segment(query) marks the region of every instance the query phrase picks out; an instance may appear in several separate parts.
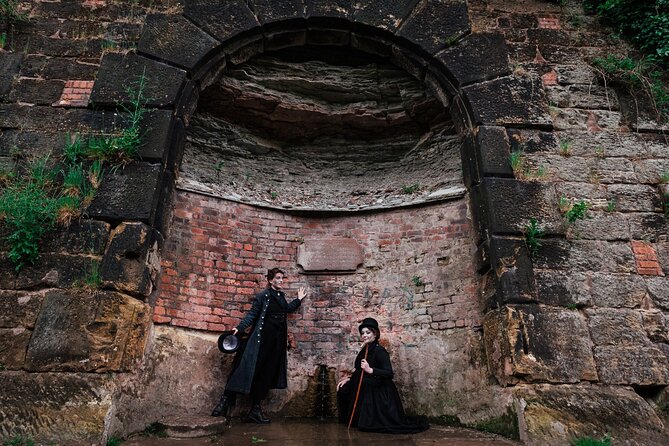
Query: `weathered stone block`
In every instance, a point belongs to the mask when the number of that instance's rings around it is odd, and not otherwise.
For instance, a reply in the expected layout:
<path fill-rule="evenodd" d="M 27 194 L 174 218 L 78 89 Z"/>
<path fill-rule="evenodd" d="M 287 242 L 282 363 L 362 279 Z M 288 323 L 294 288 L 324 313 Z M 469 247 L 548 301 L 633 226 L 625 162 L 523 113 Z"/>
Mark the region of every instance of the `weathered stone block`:
<path fill-rule="evenodd" d="M 657 242 L 667 236 L 666 223 L 666 217 L 661 213 L 628 213 L 626 215 L 629 226 L 629 230 L 631 238 L 637 240 L 646 240 L 652 242 Z"/>
<path fill-rule="evenodd" d="M 373 54 L 385 58 L 390 58 L 392 53 L 392 42 L 389 40 L 381 37 L 373 36 L 369 36 L 352 32 L 351 35 L 351 47 L 369 54 Z"/>
<path fill-rule="evenodd" d="M 564 445 L 572 443 L 574 438 L 584 437 L 601 438 L 608 434 L 612 435 L 612 444 L 623 443 L 632 438 L 636 444 L 650 445 L 661 444 L 666 441 L 662 433 L 663 424 L 651 406 L 640 396 L 630 389 L 626 388 L 591 385 L 566 385 L 558 386 L 542 384 L 531 386 L 519 386 L 514 389 L 514 395 L 517 399 L 516 405 L 521 427 L 521 442 L 528 445 Z"/>
<path fill-rule="evenodd" d="M 570 241 L 553 239 L 542 240 L 543 244 L 534 260 L 534 267 L 544 269 L 568 269 L 574 271 L 590 271 L 616 273 L 636 273 L 636 265 L 630 244 L 626 242 L 616 242 L 581 240 Z"/>
<path fill-rule="evenodd" d="M 511 168 L 509 160 L 510 152 L 510 146 L 506 131 L 501 127 L 493 127 L 481 126 L 476 133 L 475 139 L 476 149 L 476 155 L 478 162 L 478 170 L 481 176 L 513 176 L 513 172 Z"/>
<path fill-rule="evenodd" d="M 182 16 L 176 15 L 151 14 L 147 16 L 138 46 L 138 51 L 155 57 L 192 72 L 195 66 L 206 58 L 211 51 L 218 46 L 219 42 Z"/>
<path fill-rule="evenodd" d="M 484 337 L 489 366 L 492 373 L 502 385 L 514 384 L 524 380 L 529 382 L 542 381 L 557 383 L 571 383 L 583 380 L 597 380 L 597 372 L 592 355 L 592 345 L 584 318 L 579 312 L 535 305 L 513 305 L 489 312 L 484 318 Z"/>
<path fill-rule="evenodd" d="M 150 294 L 153 288 L 152 275 L 152 265 L 148 264 L 149 251 L 154 247 L 154 239 L 151 228 L 142 223 L 122 223 L 112 230 L 109 244 L 100 266 L 100 273 L 105 286 L 129 293 L 138 293 L 146 296 Z"/>
<path fill-rule="evenodd" d="M 588 320 L 588 325 L 593 343 L 597 346 L 642 346 L 650 344 L 645 332 L 641 315 L 638 311 L 626 309 L 616 309 L 601 308 L 587 310 Z"/>
<path fill-rule="evenodd" d="M 185 0 L 184 15 L 194 23 L 222 42 L 232 38 L 245 31 L 248 31 L 259 26 L 258 22 L 252 11 L 248 8 L 247 2 L 242 0 L 234 0 L 223 2 L 216 0 Z"/>
<path fill-rule="evenodd" d="M 106 220 L 118 221 L 125 220 L 139 220 L 151 224 L 154 218 L 162 170 L 162 166 L 138 162 L 133 162 L 122 169 L 118 169 L 114 174 L 106 173 L 103 181 L 93 201 L 86 211 L 87 215 Z"/>
<path fill-rule="evenodd" d="M 553 125 L 556 130 L 585 131 L 591 130 L 598 131 L 604 130 L 613 131 L 617 130 L 620 126 L 621 116 L 619 112 L 603 110 L 585 110 L 574 108 L 561 108 L 554 109 L 553 118 Z"/>
<path fill-rule="evenodd" d="M 110 227 L 108 223 L 87 219 L 88 220 L 81 219 L 73 222 L 65 229 L 54 231 L 49 233 L 43 238 L 41 246 L 41 252 L 47 253 L 74 254 L 85 254 L 100 255 L 103 253 L 109 237 Z"/>
<path fill-rule="evenodd" d="M 28 344 L 31 335 L 31 331 L 27 330 L 23 327 L 8 329 L 0 329 L 0 364 L 4 369 L 13 370 L 18 370 L 23 367 Z"/>
<path fill-rule="evenodd" d="M 19 69 L 22 63 L 24 55 L 22 52 L 12 53 L 14 52 L 0 52 L 0 98 L 1 98 L 8 94 L 12 86 L 13 80 L 19 73 Z"/>
<path fill-rule="evenodd" d="M 400 1 L 394 0 L 363 0 L 357 2 L 353 14 L 353 21 L 377 28 L 381 28 L 392 32 L 396 31 L 402 20 L 408 16 L 416 2 L 409 0 L 404 0 Z"/>
<path fill-rule="evenodd" d="M 187 413 L 192 414 L 203 413 L 202 407 L 213 407 L 220 397 L 225 379 L 230 370 L 233 355 L 223 355 L 216 347 L 216 334 L 161 325 L 155 325 L 152 330 L 151 349 L 147 351 L 146 366 L 139 369 L 133 385 L 127 385 L 118 389 L 114 415 L 109 420 L 109 432 L 118 437 L 145 430 L 147 420 L 157 420 L 179 413 Z"/>
<path fill-rule="evenodd" d="M 648 337 L 652 342 L 665 344 L 669 343 L 669 322 L 661 310 L 642 310 L 641 313 L 644 328 Z"/>
<path fill-rule="evenodd" d="M 31 292 L 9 291 L 2 290 L 0 293 L 0 328 L 8 328 L 23 327 L 30 328 L 34 327 L 37 316 L 44 297 L 44 292 Z"/>
<path fill-rule="evenodd" d="M 46 294 L 27 352 L 26 361 L 26 369 L 32 371 L 79 371 L 86 372 L 129 371 L 142 356 L 147 332 L 150 322 L 148 305 L 137 300 L 119 293 L 98 291 L 72 291 L 51 291 Z"/>
<path fill-rule="evenodd" d="M 564 108 L 595 109 L 618 110 L 619 105 L 614 90 L 608 89 L 595 85 L 571 85 L 566 87 L 550 87 L 546 89 L 547 97 L 550 102 L 558 107 Z"/>
<path fill-rule="evenodd" d="M 508 139 L 511 146 L 511 152 L 519 152 L 530 153 L 541 152 L 552 152 L 556 150 L 558 146 L 558 144 L 555 133 L 532 130 L 516 129 L 508 129 Z"/>
<path fill-rule="evenodd" d="M 552 120 L 548 113 L 548 106 L 541 82 L 537 79 L 517 78 L 509 76 L 469 86 L 463 88 L 465 98 L 472 115 L 472 119 L 475 124 L 507 126 L 522 125 L 547 126 L 552 125 Z"/>
<path fill-rule="evenodd" d="M 135 86 L 143 75 L 146 82 L 143 94 L 147 101 L 146 106 L 151 107 L 163 108 L 175 104 L 186 78 L 186 71 L 131 53 L 124 55 L 110 53 L 103 57 L 95 84 L 91 93 L 90 102 L 96 106 L 105 106 L 109 107 L 116 106 L 120 103 L 127 104 L 130 100 L 128 88 Z"/>
<path fill-rule="evenodd" d="M 492 178 L 484 178 L 481 183 L 484 202 L 487 209 L 487 226 L 492 233 L 522 233 L 531 218 L 537 218 L 539 224 L 546 233 L 559 232 L 561 223 L 557 208 L 558 201 L 553 188 L 549 184 L 538 182 L 519 181 L 514 179 Z"/>
<path fill-rule="evenodd" d="M 65 82 L 60 80 L 20 79 L 14 83 L 11 93 L 9 95 L 9 100 L 18 102 L 42 105 L 50 105 L 56 102 L 60 98 Z"/>
<path fill-rule="evenodd" d="M 270 24 L 274 22 L 291 19 L 299 19 L 304 18 L 305 14 L 303 2 L 300 0 L 251 0 L 250 2 L 253 6 L 253 11 L 261 24 Z"/>
<path fill-rule="evenodd" d="M 391 61 L 417 79 L 423 79 L 426 69 L 428 65 L 428 61 L 424 58 L 415 54 L 414 52 L 409 51 L 404 48 L 397 45 L 392 46 L 392 56 Z"/>
<path fill-rule="evenodd" d="M 2 372 L 3 385 L 0 391 L 0 405 L 3 409 L 2 429 L 1 434 L 6 438 L 17 433 L 36 442 L 47 444 L 102 444 L 106 423 L 112 403 L 113 377 L 106 375 Z"/>
<path fill-rule="evenodd" d="M 630 234 L 627 220 L 624 214 L 616 212 L 609 213 L 589 212 L 585 219 L 580 219 L 574 222 L 572 228 L 572 234 L 580 239 L 603 240 L 622 240 L 626 241 L 630 239 Z"/>
<path fill-rule="evenodd" d="M 654 305 L 665 311 L 669 310 L 669 277 L 646 277 L 644 279 L 648 289 L 648 293 Z"/>
<path fill-rule="evenodd" d="M 596 272 L 591 275 L 590 281 L 592 304 L 598 307 L 625 308 L 636 308 L 640 306 L 646 294 L 646 285 L 643 278 L 635 274 L 608 274 Z"/>
<path fill-rule="evenodd" d="M 292 30 L 271 32 L 265 33 L 264 47 L 268 51 L 274 51 L 295 46 L 301 46 L 306 44 L 306 29 L 299 29 L 297 30 Z"/>
<path fill-rule="evenodd" d="M 610 199 L 615 200 L 616 210 L 624 212 L 663 212 L 663 207 L 661 197 L 655 188 L 646 185 L 632 184 L 627 185 L 619 184 L 613 184 L 608 187 Z"/>
<path fill-rule="evenodd" d="M 607 384 L 650 386 L 668 385 L 669 381 L 669 362 L 666 355 L 658 348 L 654 346 L 635 346 L 603 346 L 594 348 L 594 355 L 598 368 L 600 382 Z"/>
<path fill-rule="evenodd" d="M 176 140 L 183 139 L 175 135 L 176 128 L 173 125 L 172 112 L 165 110 L 154 110 L 143 117 L 140 127 L 144 132 L 142 139 L 143 143 L 138 150 L 138 156 L 140 160 L 150 162 L 159 162 L 163 165 L 166 165 L 168 154 L 177 146 L 172 144 Z"/>
<path fill-rule="evenodd" d="M 589 279 L 586 274 L 571 272 L 567 274 L 562 272 L 546 271 L 537 271 L 535 274 L 535 280 L 537 289 L 538 301 L 543 304 L 566 307 L 571 305 L 582 306 L 591 306 L 591 296 L 587 284 Z"/>
<path fill-rule="evenodd" d="M 445 47 L 455 39 L 466 34 L 470 31 L 467 3 L 461 0 L 450 0 L 435 2 L 420 2 L 410 15 L 402 24 L 396 35 L 405 38 L 416 45 L 428 54 L 433 55 Z"/>
<path fill-rule="evenodd" d="M 458 87 L 473 83 L 492 79 L 510 74 L 508 49 L 502 34 L 483 33 L 469 35 L 452 47 L 445 49 L 434 57 L 442 63 L 454 78 Z"/>
<path fill-rule="evenodd" d="M 587 65 L 557 65 L 554 69 L 557 74 L 557 79 L 558 83 L 563 85 L 574 84 L 578 84 L 591 85 L 596 82 L 597 76 L 593 69 Z"/>
<path fill-rule="evenodd" d="M 346 19 L 350 17 L 352 8 L 352 0 L 305 0 L 304 2 L 308 18 L 323 18 L 332 19 L 330 18 Z"/>
<path fill-rule="evenodd" d="M 640 183 L 649 184 L 657 184 L 662 182 L 662 177 L 664 173 L 669 171 L 669 158 L 661 159 L 663 158 L 652 158 L 648 159 L 635 160 L 633 161 L 637 177 Z M 643 144 L 643 142 L 639 140 L 639 144 Z"/>
<path fill-rule="evenodd" d="M 490 239 L 490 257 L 491 267 L 495 272 L 497 283 L 496 295 L 499 306 L 509 303 L 525 303 L 536 300 L 536 292 L 532 262 L 527 248 L 523 239 L 505 238 L 492 235 Z"/>
<path fill-rule="evenodd" d="M 52 287 L 65 288 L 75 285 L 87 276 L 92 271 L 95 259 L 87 255 L 76 255 L 43 253 L 34 265 L 23 268 L 17 275 L 14 271 L 14 265 L 5 257 L 0 262 L 0 287 L 7 289 L 31 289 L 39 287 Z"/>

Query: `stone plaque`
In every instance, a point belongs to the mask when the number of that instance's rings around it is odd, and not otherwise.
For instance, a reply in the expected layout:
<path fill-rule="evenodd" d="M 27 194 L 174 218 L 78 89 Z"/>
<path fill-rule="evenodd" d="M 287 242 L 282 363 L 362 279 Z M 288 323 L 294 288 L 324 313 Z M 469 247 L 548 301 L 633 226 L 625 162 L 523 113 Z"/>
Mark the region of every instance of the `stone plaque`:
<path fill-rule="evenodd" d="M 363 251 L 361 246 L 354 239 L 348 238 L 320 238 L 316 239 L 307 239 L 298 247 L 297 258 L 298 265 L 301 266 L 306 273 L 325 272 L 348 272 L 355 271 L 359 265 L 363 264 Z"/>

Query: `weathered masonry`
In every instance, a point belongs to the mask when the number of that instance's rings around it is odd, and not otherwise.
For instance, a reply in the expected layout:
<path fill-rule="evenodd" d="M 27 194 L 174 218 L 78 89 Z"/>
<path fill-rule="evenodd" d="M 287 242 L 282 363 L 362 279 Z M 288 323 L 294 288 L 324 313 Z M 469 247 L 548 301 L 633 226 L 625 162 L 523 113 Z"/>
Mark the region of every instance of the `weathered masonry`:
<path fill-rule="evenodd" d="M 65 135 L 108 133 L 123 116 L 130 83 L 144 76 L 148 101 L 139 160 L 106 174 L 83 219 L 46 237 L 39 262 L 18 272 L 3 253 L 0 276 L 0 439 L 21 435 L 62 444 L 99 443 L 137 431 L 171 413 L 209 413 L 221 391 L 230 363 L 216 349 L 217 333 L 238 323 L 269 267 L 279 266 L 289 274 L 289 294 L 305 284 L 311 292 L 300 311 L 290 319 L 289 390 L 272 393 L 267 409 L 287 416 L 314 416 L 314 380 L 332 383 L 358 350 L 357 321 L 373 314 L 380 322 L 407 410 L 468 425 L 505 420 L 526 444 L 568 444 L 573 437 L 611 435 L 615 440 L 657 445 L 666 441 L 669 368 L 669 259 L 664 174 L 669 171 L 669 146 L 664 127 L 643 103 L 604 84 L 589 64 L 593 57 L 622 49 L 575 6 L 563 10 L 544 2 L 461 1 L 169 0 L 161 1 L 63 0 L 20 3 L 30 20 L 11 29 L 8 48 L 0 53 L 0 153 L 9 164 L 17 152 L 29 155 L 60 151 Z M 88 291 L 76 285 L 98 263 L 103 284 L 100 290 Z M 565 213 L 579 202 L 586 205 L 584 218 L 570 222 Z M 533 220 L 540 231 L 533 246 L 527 239 Z M 565 18 L 580 13 L 580 23 Z"/>

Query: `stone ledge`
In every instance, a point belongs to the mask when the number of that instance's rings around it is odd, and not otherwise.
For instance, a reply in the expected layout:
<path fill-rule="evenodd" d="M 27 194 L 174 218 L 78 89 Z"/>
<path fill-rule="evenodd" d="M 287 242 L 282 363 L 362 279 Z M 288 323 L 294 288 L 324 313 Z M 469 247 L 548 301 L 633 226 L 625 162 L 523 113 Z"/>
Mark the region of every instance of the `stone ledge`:
<path fill-rule="evenodd" d="M 218 434 L 222 434 L 228 429 L 227 420 L 223 417 L 214 417 L 202 415 L 173 415 L 175 416 L 165 417 L 158 422 L 158 425 L 163 428 L 167 436 L 173 438 L 193 438 L 209 436 Z"/>

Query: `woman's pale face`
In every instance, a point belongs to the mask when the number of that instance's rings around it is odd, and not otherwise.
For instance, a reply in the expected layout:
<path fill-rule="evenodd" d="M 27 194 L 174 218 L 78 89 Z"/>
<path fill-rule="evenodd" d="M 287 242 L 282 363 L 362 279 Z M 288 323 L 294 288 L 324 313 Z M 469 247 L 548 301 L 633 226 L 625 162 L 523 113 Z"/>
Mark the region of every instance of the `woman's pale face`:
<path fill-rule="evenodd" d="M 364 344 L 368 344 L 372 342 L 376 339 L 376 335 L 374 331 L 370 328 L 364 327 L 361 331 L 361 337 Z"/>

